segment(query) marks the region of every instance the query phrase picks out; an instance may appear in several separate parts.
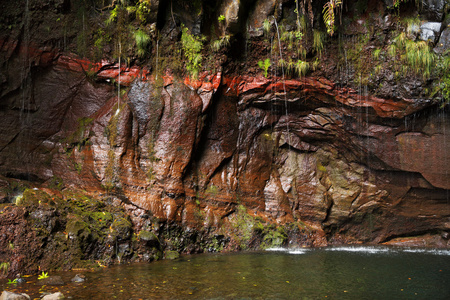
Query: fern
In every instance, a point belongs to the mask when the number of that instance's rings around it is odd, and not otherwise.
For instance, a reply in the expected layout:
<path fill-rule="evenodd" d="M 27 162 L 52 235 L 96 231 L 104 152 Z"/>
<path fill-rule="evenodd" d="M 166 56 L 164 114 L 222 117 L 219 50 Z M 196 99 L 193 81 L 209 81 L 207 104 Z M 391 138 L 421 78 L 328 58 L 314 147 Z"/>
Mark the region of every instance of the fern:
<path fill-rule="evenodd" d="M 272 25 L 268 19 L 265 19 L 263 23 L 263 29 L 266 36 L 268 36 L 270 32 L 271 28 L 271 24 Z"/>
<path fill-rule="evenodd" d="M 230 35 L 225 35 L 220 38 L 211 42 L 210 47 L 213 52 L 217 52 L 223 47 L 228 47 L 230 44 Z"/>
<path fill-rule="evenodd" d="M 327 31 L 330 35 L 334 35 L 335 21 L 335 10 L 339 9 L 339 8 L 342 4 L 342 0 L 330 0 L 324 5 L 323 10 L 323 16 Z"/>
<path fill-rule="evenodd" d="M 137 53 L 139 57 L 144 57 L 147 51 L 147 47 L 150 41 L 150 38 L 144 31 L 140 30 L 136 30 L 138 31 L 134 32 L 134 37 L 136 42 L 137 48 Z"/>
<path fill-rule="evenodd" d="M 264 77 L 268 78 L 267 77 L 268 75 L 268 70 L 271 65 L 270 59 L 265 59 L 263 63 L 263 61 L 258 61 L 258 65 L 264 72 Z"/>
<path fill-rule="evenodd" d="M 313 47 L 316 53 L 321 57 L 323 48 L 324 48 L 324 41 L 325 37 L 323 33 L 317 30 L 313 30 Z"/>
<path fill-rule="evenodd" d="M 186 69 L 192 76 L 192 77 L 196 79 L 201 67 L 202 60 L 203 58 L 201 52 L 203 48 L 203 43 L 204 39 L 193 35 L 189 31 L 189 29 L 182 25 L 182 32 L 181 41 L 184 55 L 187 60 L 186 63 Z"/>
<path fill-rule="evenodd" d="M 295 62 L 295 69 L 300 78 L 306 75 L 309 70 L 309 63 L 301 60 L 298 60 L 296 64 Z"/>

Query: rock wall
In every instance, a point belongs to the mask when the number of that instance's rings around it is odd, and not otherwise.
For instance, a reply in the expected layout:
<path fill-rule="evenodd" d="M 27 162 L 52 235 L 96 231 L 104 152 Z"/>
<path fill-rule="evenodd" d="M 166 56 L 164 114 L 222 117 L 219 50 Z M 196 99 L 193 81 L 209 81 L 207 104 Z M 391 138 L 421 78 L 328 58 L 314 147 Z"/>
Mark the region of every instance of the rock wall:
<path fill-rule="evenodd" d="M 321 62 L 307 76 L 292 75 L 272 66 L 271 75 L 264 77 L 256 62 L 270 56 L 271 42 L 264 37 L 262 21 L 268 18 L 278 21 L 272 22 L 272 39 L 276 39 L 278 24 L 294 14 L 294 1 L 221 1 L 220 4 L 200 3 L 198 7 L 184 1 L 174 1 L 173 5 L 151 1 L 158 14 L 149 17 L 169 40 L 177 36 L 173 25 L 183 23 L 194 32 L 206 32 L 205 26 L 215 21 L 222 33 L 235 34 L 230 47 L 215 54 L 220 68 L 204 69 L 196 80 L 182 74 L 174 66 L 162 69 L 153 63 L 131 65 L 113 59 L 99 61 L 81 58 L 58 45 L 61 40 L 50 42 L 37 21 L 59 23 L 55 17 L 72 18 L 76 1 L 54 1 L 55 9 L 33 0 L 29 9 L 33 12 L 27 16 L 14 10 L 14 4 L 2 4 L 9 12 L 8 18 L 22 20 L 0 39 L 2 51 L 1 70 L 0 117 L 0 166 L 3 202 L 15 202 L 13 182 L 31 181 L 35 186 L 53 189 L 83 188 L 86 193 L 101 199 L 112 199 L 128 211 L 136 233 L 143 231 L 161 234 L 156 224 L 177 225 L 184 233 L 206 232 L 220 237 L 232 236 L 232 243 L 241 240 L 234 235 L 241 221 L 252 226 L 256 220 L 265 226 L 293 224 L 308 233 L 283 235 L 282 245 L 290 240 L 298 245 L 325 245 L 334 243 L 397 243 L 406 239 L 448 248 L 448 233 L 450 229 L 450 118 L 447 107 L 441 108 L 436 98 L 427 97 L 423 90 L 432 87 L 433 78 L 424 81 L 417 75 L 409 74 L 395 80 L 390 79 L 396 73 L 392 61 L 387 57 L 382 66 L 387 68 L 364 83 L 357 80 L 363 73 L 357 65 L 343 67 L 337 55 L 339 42 L 357 48 L 361 44 L 354 42 L 369 30 L 374 38 L 362 46 L 361 59 L 366 59 L 365 53 L 380 39 L 386 47 L 393 37 L 392 15 L 381 1 L 371 1 L 357 18 L 352 1 L 344 12 L 344 24 L 349 20 L 368 20 L 375 26 L 368 29 L 342 25 L 343 34 L 330 40 L 321 55 L 309 43 L 307 58 L 311 63 L 317 58 Z M 320 7 L 304 6 L 305 14 L 314 16 L 314 28 L 324 28 L 319 21 Z M 369 20 L 370 11 L 382 7 L 380 14 Z M 159 58 L 160 52 L 155 46 L 149 61 Z M 188 238 L 183 248 L 168 245 L 168 249 L 187 251 Z M 52 21 L 42 16 L 45 11 L 55 14 Z M 243 38 L 248 33 L 253 37 L 241 48 Z M 404 13 L 417 10 L 414 6 L 404 6 Z M 248 52 L 235 54 L 234 49 L 247 49 Z M 217 15 L 225 15 L 225 21 L 216 21 Z M 196 11 L 196 19 L 185 13 Z M 282 50 L 292 54 L 285 43 Z M 440 7 L 443 20 L 446 10 Z"/>

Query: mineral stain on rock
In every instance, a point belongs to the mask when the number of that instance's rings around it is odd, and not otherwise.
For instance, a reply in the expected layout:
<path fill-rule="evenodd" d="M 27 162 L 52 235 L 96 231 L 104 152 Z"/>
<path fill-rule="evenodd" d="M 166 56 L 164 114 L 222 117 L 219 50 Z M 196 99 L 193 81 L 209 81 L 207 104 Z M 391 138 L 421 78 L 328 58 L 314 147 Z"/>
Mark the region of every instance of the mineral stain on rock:
<path fill-rule="evenodd" d="M 104 1 L 52 1 L 28 0 L 26 11 L 20 2 L 2 3 L 0 46 L 0 228 L 1 277 L 52 269 L 90 268 L 128 261 L 150 261 L 183 253 L 253 249 L 290 245 L 313 246 L 347 243 L 400 243 L 448 247 L 450 176 L 448 93 L 450 84 L 446 69 L 447 56 L 448 8 L 425 1 L 420 8 L 403 2 L 397 12 L 379 0 L 348 2 L 334 35 L 326 37 L 321 4 L 305 0 L 299 8 L 296 1 L 173 1 L 171 6 L 158 1 L 131 1 L 126 8 L 121 2 L 103 8 Z M 433 41 L 416 41 L 422 24 L 433 24 Z M 422 57 L 430 57 L 431 65 L 406 56 L 415 44 Z M 258 62 L 270 59 L 266 78 Z M 147 36 L 147 42 L 138 39 L 137 30 L 127 32 L 134 26 Z M 179 40 L 200 42 L 201 50 L 196 48 Z M 187 71 L 196 69 L 196 76 Z"/>

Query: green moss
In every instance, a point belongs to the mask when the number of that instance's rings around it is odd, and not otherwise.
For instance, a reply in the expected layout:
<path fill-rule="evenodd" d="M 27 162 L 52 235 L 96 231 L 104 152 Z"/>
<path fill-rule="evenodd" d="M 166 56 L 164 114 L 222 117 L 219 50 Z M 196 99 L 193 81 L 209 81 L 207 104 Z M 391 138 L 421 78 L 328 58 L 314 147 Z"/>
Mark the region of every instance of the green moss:
<path fill-rule="evenodd" d="M 272 247 L 280 247 L 286 244 L 288 237 L 286 227 L 267 222 L 258 217 L 254 217 L 247 213 L 247 209 L 242 205 L 238 205 L 236 208 L 236 212 L 233 218 L 230 218 L 230 223 L 234 229 L 232 233 L 232 238 L 238 242 L 240 248 L 244 250 L 251 248 L 257 248 L 266 249 Z"/>
<path fill-rule="evenodd" d="M 86 222 L 84 222 L 82 218 L 80 216 L 74 215 L 70 215 L 66 218 L 68 219 L 65 229 L 65 231 L 70 238 L 75 238 L 84 240 L 88 238 L 91 233 L 90 225 Z"/>
<path fill-rule="evenodd" d="M 177 251 L 165 251 L 164 255 L 165 259 L 172 260 L 177 259 L 181 256 L 180 255 Z"/>
<path fill-rule="evenodd" d="M 264 237 L 263 236 L 263 241 L 261 244 L 261 248 L 264 249 L 275 247 L 280 247 L 284 245 L 286 240 L 287 240 L 287 234 L 283 226 L 279 226 L 271 225 L 270 226 L 264 227 L 262 233 Z"/>
<path fill-rule="evenodd" d="M 64 182 L 62 178 L 57 176 L 53 176 L 48 182 L 48 184 L 49 188 L 60 191 L 64 188 Z"/>
<path fill-rule="evenodd" d="M 230 220 L 232 225 L 235 230 L 235 238 L 238 242 L 240 246 L 244 250 L 248 248 L 251 239 L 253 235 L 254 225 L 255 227 L 255 222 L 254 218 L 247 213 L 247 209 L 242 205 L 238 205 L 236 208 L 236 212 L 234 218 Z"/>
<path fill-rule="evenodd" d="M 92 123 L 94 119 L 92 118 L 84 117 L 78 119 L 78 125 L 76 129 L 73 133 L 66 137 L 64 141 L 69 145 L 68 147 L 78 146 L 80 148 L 79 149 L 83 146 L 87 144 L 91 134 L 90 130 L 88 130 L 88 128 Z"/>
<path fill-rule="evenodd" d="M 112 224 L 110 229 L 111 231 L 111 235 L 116 238 L 122 239 L 126 239 L 130 237 L 131 235 L 132 229 L 132 225 L 128 218 L 126 217 L 121 217 L 119 218 L 115 218 Z"/>
<path fill-rule="evenodd" d="M 223 251 L 224 247 L 223 241 L 222 241 L 215 236 L 214 236 L 210 242 L 206 245 L 205 250 L 209 252 L 219 252 Z"/>
<path fill-rule="evenodd" d="M 206 195 L 207 194 L 209 194 L 209 196 L 214 197 L 218 194 L 219 190 L 218 187 L 212 184 L 205 190 Z"/>
<path fill-rule="evenodd" d="M 45 203 L 46 204 L 50 202 L 51 201 L 51 197 L 45 192 L 41 190 L 37 189 L 26 189 L 21 196 L 16 198 L 16 205 L 21 206 L 38 206 Z"/>
<path fill-rule="evenodd" d="M 439 78 L 435 84 L 431 92 L 430 97 L 440 97 L 441 108 L 443 108 L 450 103 L 450 51 L 442 57 L 437 60 L 437 68 L 436 72 Z"/>
<path fill-rule="evenodd" d="M 139 239 L 143 241 L 151 243 L 155 243 L 159 244 L 160 243 L 158 237 L 153 232 L 145 230 L 141 230 L 137 236 L 138 238 Z"/>

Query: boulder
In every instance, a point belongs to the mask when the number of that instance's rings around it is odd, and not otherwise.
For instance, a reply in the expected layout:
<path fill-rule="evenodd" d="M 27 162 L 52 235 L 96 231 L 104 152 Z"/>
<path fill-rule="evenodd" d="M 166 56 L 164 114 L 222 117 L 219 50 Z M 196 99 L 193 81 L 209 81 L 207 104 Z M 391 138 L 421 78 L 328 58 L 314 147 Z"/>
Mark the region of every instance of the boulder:
<path fill-rule="evenodd" d="M 52 294 L 46 295 L 41 299 L 44 300 L 56 300 L 63 299 L 65 298 L 63 294 L 61 292 L 57 292 Z"/>
<path fill-rule="evenodd" d="M 3 291 L 3 292 L 0 296 L 0 300 L 30 300 L 31 298 L 26 294 L 25 293 L 19 294 L 7 291 Z"/>
<path fill-rule="evenodd" d="M 430 21 L 438 22 L 442 21 L 444 14 L 444 10 L 446 2 L 445 0 L 422 0 L 421 3 L 421 15 L 426 19 Z"/>
<path fill-rule="evenodd" d="M 79 283 L 84 282 L 86 280 L 86 276 L 81 274 L 76 274 L 71 280 L 72 282 Z"/>
<path fill-rule="evenodd" d="M 448 27 L 444 29 L 435 48 L 434 49 L 435 52 L 439 54 L 443 54 L 447 52 L 450 48 L 450 27 Z"/>
<path fill-rule="evenodd" d="M 427 22 L 420 26 L 420 33 L 419 38 L 424 41 L 428 41 L 429 40 L 435 43 L 439 36 L 442 24 L 443 23 L 437 22 Z"/>
<path fill-rule="evenodd" d="M 266 19 L 270 21 L 272 26 L 274 21 L 271 17 L 274 13 L 277 5 L 281 7 L 281 3 L 277 3 L 280 1 L 272 0 L 258 0 L 256 4 L 254 9 L 251 11 L 248 24 L 249 24 L 248 32 L 251 37 L 263 36 L 263 24 Z M 279 8 L 278 11 L 282 11 Z"/>
<path fill-rule="evenodd" d="M 176 251 L 166 251 L 164 254 L 164 258 L 170 260 L 174 260 L 179 258 L 180 256 L 180 254 Z"/>
<path fill-rule="evenodd" d="M 51 286 L 64 285 L 64 282 L 60 276 L 49 276 L 49 277 L 42 279 L 38 280 L 38 284 L 41 285 L 49 285 Z"/>

